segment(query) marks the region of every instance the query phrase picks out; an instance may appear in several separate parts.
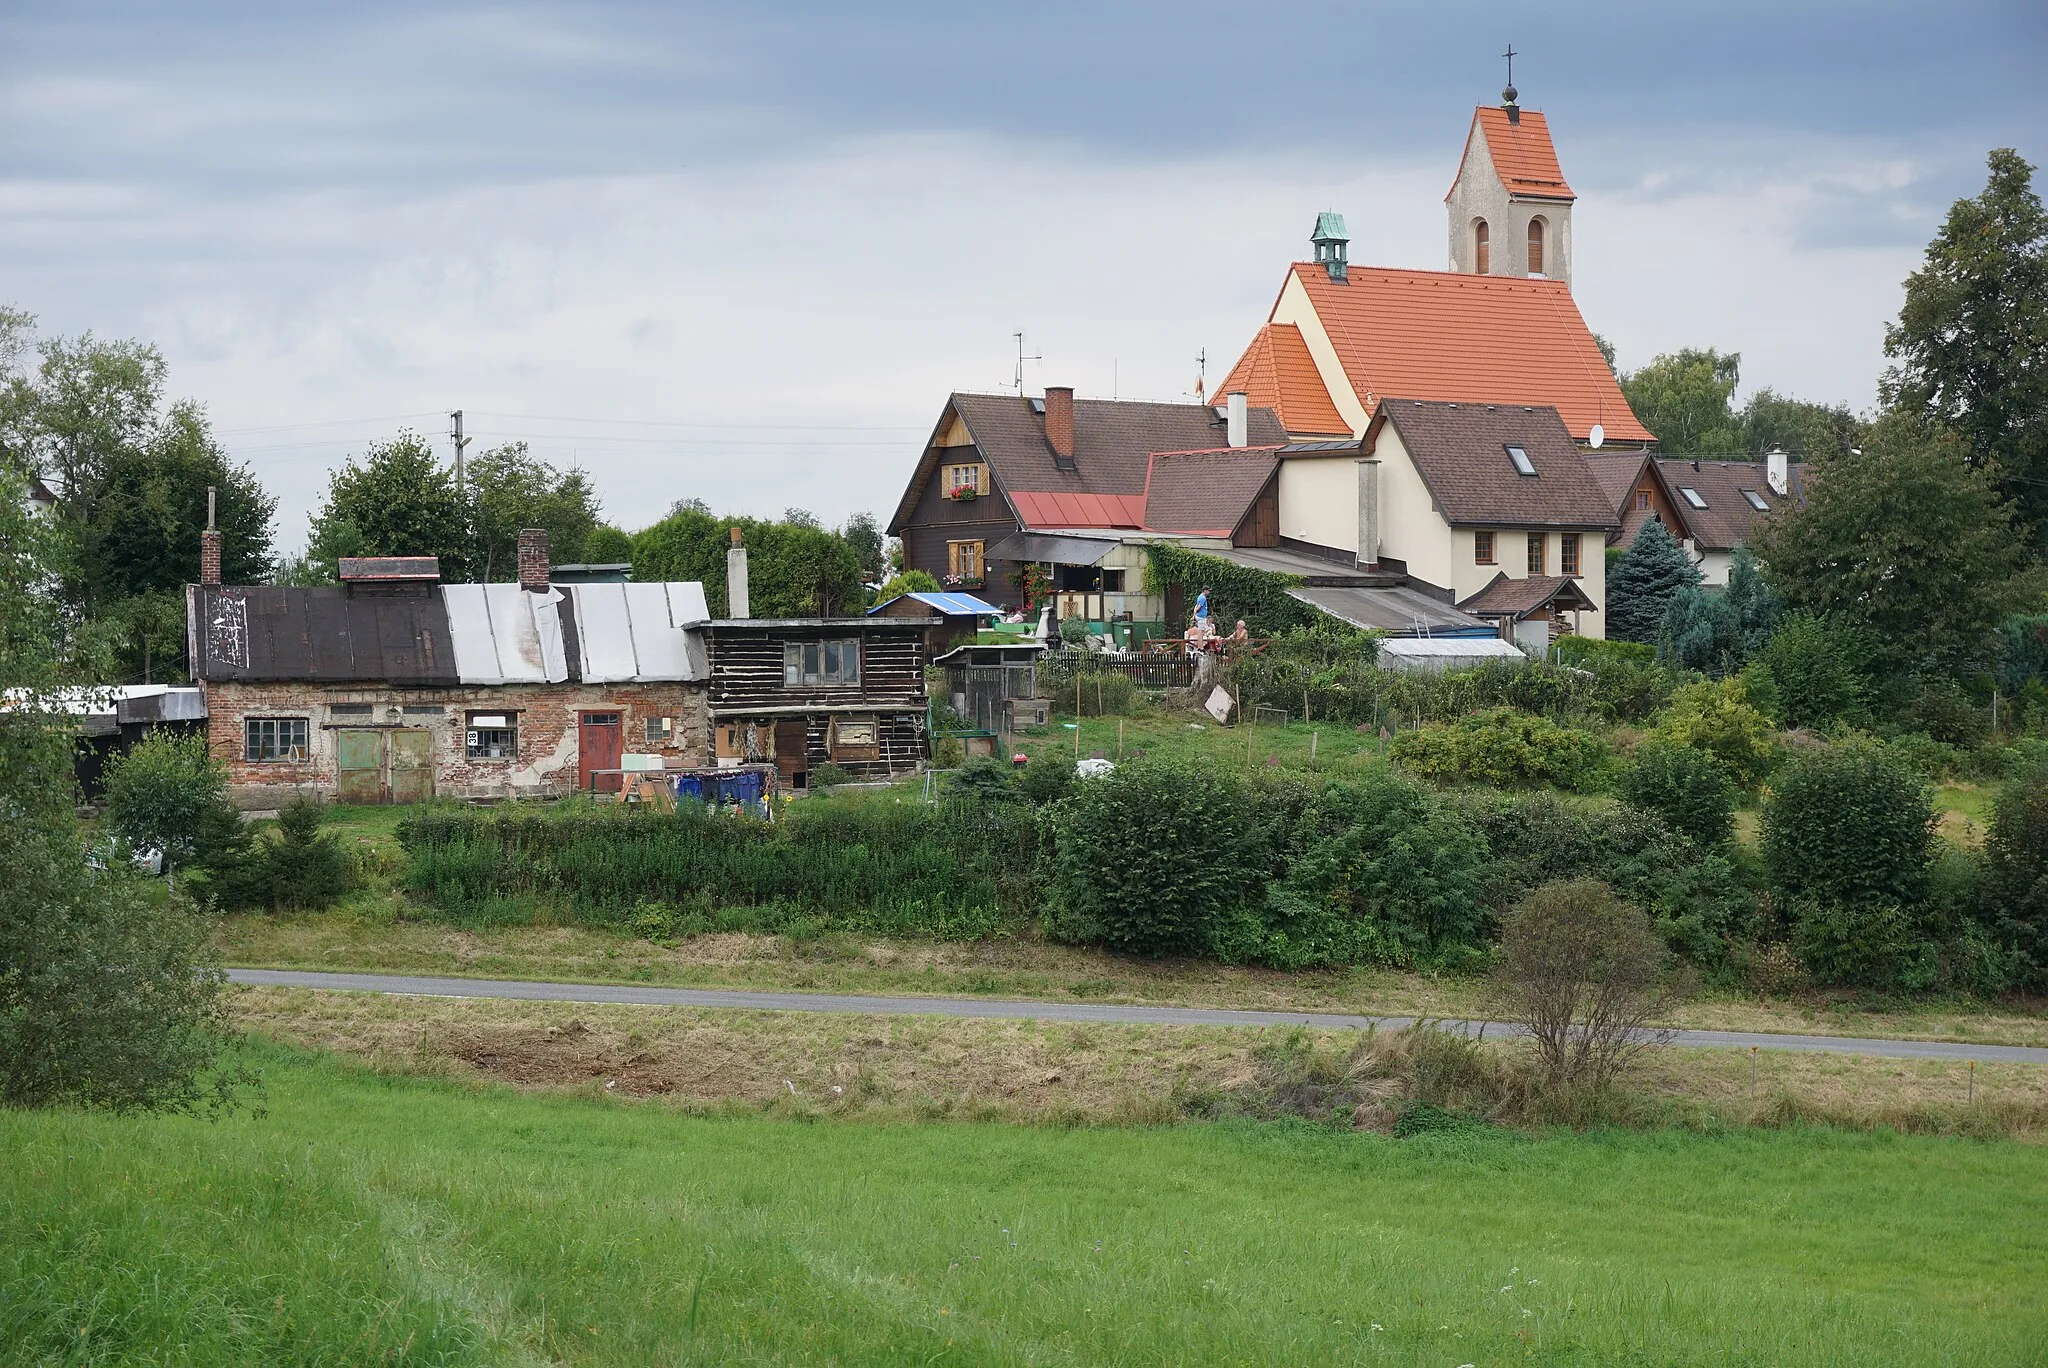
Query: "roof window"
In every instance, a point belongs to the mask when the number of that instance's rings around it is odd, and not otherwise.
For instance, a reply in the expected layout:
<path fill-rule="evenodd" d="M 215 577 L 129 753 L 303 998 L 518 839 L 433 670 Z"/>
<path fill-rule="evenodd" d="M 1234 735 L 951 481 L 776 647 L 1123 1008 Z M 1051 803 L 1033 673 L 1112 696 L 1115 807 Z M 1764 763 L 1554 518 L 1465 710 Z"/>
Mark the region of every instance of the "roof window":
<path fill-rule="evenodd" d="M 1687 503 L 1696 509 L 1705 510 L 1708 506 L 1706 501 L 1700 493 L 1694 488 L 1686 486 L 1680 486 L 1680 493 Z"/>
<path fill-rule="evenodd" d="M 1756 510 L 1760 512 L 1770 512 L 1770 506 L 1757 490 L 1743 487 L 1740 492 L 1749 504 Z"/>
<path fill-rule="evenodd" d="M 1507 454 L 1517 473 L 1523 476 L 1535 476 L 1537 472 L 1524 447 L 1518 444 L 1504 444 Z"/>

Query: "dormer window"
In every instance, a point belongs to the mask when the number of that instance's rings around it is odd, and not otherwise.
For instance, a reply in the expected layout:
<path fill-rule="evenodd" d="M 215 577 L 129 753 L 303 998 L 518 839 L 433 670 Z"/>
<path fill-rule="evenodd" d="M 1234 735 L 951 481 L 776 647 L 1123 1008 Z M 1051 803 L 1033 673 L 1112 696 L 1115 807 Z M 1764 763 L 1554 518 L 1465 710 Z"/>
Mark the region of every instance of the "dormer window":
<path fill-rule="evenodd" d="M 1534 477 L 1538 473 L 1524 447 L 1517 444 L 1506 444 L 1505 449 L 1511 463 L 1518 474 L 1523 476 Z"/>
<path fill-rule="evenodd" d="M 1703 510 L 1707 508 L 1708 504 L 1701 494 L 1694 488 L 1682 485 L 1679 492 L 1689 505 L 1696 509 Z"/>
<path fill-rule="evenodd" d="M 1474 264 L 1475 274 L 1490 274 L 1490 230 L 1486 221 L 1482 219 L 1474 221 Z"/>
<path fill-rule="evenodd" d="M 1740 492 L 1753 509 L 1760 512 L 1770 512 L 1770 506 L 1757 490 L 1743 487 Z"/>

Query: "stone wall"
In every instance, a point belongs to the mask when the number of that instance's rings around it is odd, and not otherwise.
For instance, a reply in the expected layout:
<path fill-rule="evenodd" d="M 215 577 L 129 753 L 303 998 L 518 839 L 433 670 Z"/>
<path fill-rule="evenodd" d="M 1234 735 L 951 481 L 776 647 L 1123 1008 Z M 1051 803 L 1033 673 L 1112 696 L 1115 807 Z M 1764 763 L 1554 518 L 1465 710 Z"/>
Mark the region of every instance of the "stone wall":
<path fill-rule="evenodd" d="M 338 785 L 335 734 L 337 728 L 419 729 L 431 733 L 435 795 L 473 799 L 567 795 L 579 785 L 579 713 L 599 710 L 620 712 L 625 754 L 658 754 L 690 766 L 709 764 L 709 727 L 704 683 L 514 685 L 411 688 L 224 681 L 207 684 L 209 742 L 213 753 L 229 767 L 232 796 L 245 808 L 270 808 L 299 792 L 332 797 Z M 248 761 L 245 752 L 245 720 L 254 717 L 300 717 L 308 720 L 309 753 L 303 761 Z M 470 759 L 466 749 L 468 713 L 517 714 L 517 759 Z M 367 705 L 370 714 L 333 712 L 336 705 Z"/>

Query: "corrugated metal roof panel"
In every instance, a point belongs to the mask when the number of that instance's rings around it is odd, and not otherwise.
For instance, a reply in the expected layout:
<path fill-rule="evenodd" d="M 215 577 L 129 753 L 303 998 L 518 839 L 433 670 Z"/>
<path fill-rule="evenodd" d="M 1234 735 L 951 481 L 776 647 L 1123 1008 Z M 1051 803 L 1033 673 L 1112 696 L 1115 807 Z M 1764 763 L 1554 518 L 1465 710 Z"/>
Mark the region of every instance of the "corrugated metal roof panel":
<path fill-rule="evenodd" d="M 587 682 L 618 682 L 633 680 L 638 672 L 624 583 L 572 586 L 582 665 L 582 678 Z"/>

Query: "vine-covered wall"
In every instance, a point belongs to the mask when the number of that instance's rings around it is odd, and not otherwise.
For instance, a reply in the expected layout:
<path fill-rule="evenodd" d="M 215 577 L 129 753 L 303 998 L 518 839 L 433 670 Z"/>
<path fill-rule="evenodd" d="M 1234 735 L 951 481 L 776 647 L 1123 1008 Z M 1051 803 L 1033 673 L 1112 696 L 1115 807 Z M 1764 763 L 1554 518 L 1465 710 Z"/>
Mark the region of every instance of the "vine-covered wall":
<path fill-rule="evenodd" d="M 1323 618 L 1318 611 L 1289 596 L 1286 591 L 1304 582 L 1300 576 L 1256 570 L 1170 542 L 1150 543 L 1146 576 L 1146 592 L 1163 595 L 1176 585 L 1182 589 L 1190 613 L 1196 594 L 1206 587 L 1210 592 L 1211 618 L 1225 634 L 1242 617 L 1254 636 L 1272 636 L 1291 628 L 1311 626 Z M 1167 623 L 1170 630 L 1181 631 L 1188 625 L 1186 620 Z"/>

